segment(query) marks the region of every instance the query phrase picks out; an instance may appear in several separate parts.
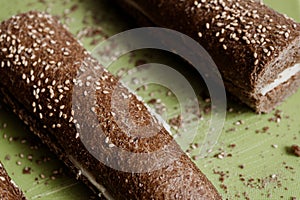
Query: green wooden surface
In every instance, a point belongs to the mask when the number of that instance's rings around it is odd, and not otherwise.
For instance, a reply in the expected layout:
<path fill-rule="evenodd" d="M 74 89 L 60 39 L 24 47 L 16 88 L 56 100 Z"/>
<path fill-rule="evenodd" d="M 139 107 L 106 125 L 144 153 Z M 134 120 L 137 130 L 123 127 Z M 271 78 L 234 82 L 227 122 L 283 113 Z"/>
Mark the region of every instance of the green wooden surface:
<path fill-rule="evenodd" d="M 218 142 L 214 149 L 206 158 L 195 161 L 198 166 L 216 186 L 225 199 L 244 199 L 248 197 L 252 199 L 289 199 L 294 196 L 300 199 L 300 159 L 289 152 L 290 145 L 300 144 L 300 119 L 299 115 L 300 97 L 300 90 L 277 108 L 281 111 L 282 120 L 278 123 L 268 120 L 274 116 L 275 112 L 265 115 L 257 115 L 247 108 L 229 100 L 229 107 L 233 108 L 233 112 L 228 112 L 224 129 Z M 28 199 L 71 199 L 88 199 L 92 194 L 86 186 L 72 178 L 62 164 L 24 126 L 20 120 L 2 106 L 0 110 L 0 159 L 3 163 L 14 180 L 24 191 Z M 42 10 L 61 17 L 62 21 L 67 24 L 74 35 L 78 35 L 79 31 L 88 28 L 95 30 L 101 28 L 102 33 L 91 37 L 84 36 L 81 40 L 87 49 L 92 50 L 97 42 L 102 40 L 105 35 L 110 36 L 127 29 L 132 26 L 128 18 L 122 16 L 119 10 L 107 1 L 53 0 L 37 1 L 27 0 L 23 1 L 17 0 L 0 0 L 0 21 L 4 20 L 17 13 L 32 10 Z M 165 95 L 165 89 L 152 84 L 146 91 L 141 90 L 137 93 L 144 98 L 146 102 L 154 97 L 161 98 L 167 109 L 163 116 L 167 120 L 175 116 L 180 112 L 175 97 Z M 300 0 L 269 0 L 265 2 L 280 11 L 300 21 Z M 118 68 L 133 65 L 132 57 L 124 57 L 115 63 L 111 70 L 116 72 Z M 201 142 L 203 138 L 201 130 L 205 130 L 210 115 L 204 115 L 204 119 L 199 126 L 202 127 L 196 137 L 195 142 Z M 179 65 L 172 59 L 153 53 L 152 60 L 164 59 L 168 62 Z M 62 168 L 65 173 L 52 180 L 51 175 L 53 170 Z M 137 53 L 133 58 L 134 60 L 145 59 L 149 61 L 149 56 L 144 57 L 144 53 Z M 23 174 L 24 167 L 31 167 L 31 174 Z M 226 154 L 225 158 L 221 159 L 213 156 L 222 152 Z M 220 174 L 224 174 L 224 181 L 220 182 Z M 32 155 L 33 161 L 27 159 L 28 155 Z M 197 155 L 197 148 L 192 154 Z M 244 122 L 238 126 L 239 120 Z M 262 131 L 265 127 L 269 127 L 266 131 Z M 229 147 L 232 143 L 236 147 Z M 38 146 L 37 151 L 33 146 Z M 149 96 L 150 92 L 153 96 Z"/>

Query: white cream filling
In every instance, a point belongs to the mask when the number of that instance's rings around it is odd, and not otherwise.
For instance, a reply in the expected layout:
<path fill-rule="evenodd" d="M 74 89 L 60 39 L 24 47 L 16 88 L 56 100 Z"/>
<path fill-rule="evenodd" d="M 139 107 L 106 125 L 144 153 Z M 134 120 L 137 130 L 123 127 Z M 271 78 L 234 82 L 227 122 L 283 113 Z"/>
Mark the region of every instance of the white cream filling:
<path fill-rule="evenodd" d="M 263 96 L 267 94 L 267 93 L 288 80 L 293 76 L 299 72 L 300 72 L 300 63 L 298 63 L 293 66 L 286 69 L 277 76 L 279 77 L 272 82 L 273 83 L 268 84 L 260 90 L 260 92 Z"/>
<path fill-rule="evenodd" d="M 114 200 L 108 192 L 103 185 L 99 184 L 93 176 L 92 174 L 82 167 L 82 165 L 75 159 L 71 156 L 69 156 L 70 161 L 71 161 L 76 168 L 80 170 L 79 173 L 79 175 L 82 175 L 88 179 L 90 183 L 94 185 L 101 193 L 106 199 L 110 200 Z"/>

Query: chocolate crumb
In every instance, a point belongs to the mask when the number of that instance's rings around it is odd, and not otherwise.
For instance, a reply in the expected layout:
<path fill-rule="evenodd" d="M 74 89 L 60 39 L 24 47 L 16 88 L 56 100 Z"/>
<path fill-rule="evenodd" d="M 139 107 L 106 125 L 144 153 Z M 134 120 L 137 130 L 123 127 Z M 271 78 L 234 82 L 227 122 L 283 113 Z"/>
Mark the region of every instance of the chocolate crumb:
<path fill-rule="evenodd" d="M 240 167 L 238 168 L 244 169 L 245 165 L 244 164 L 242 164 L 238 166 Z"/>
<path fill-rule="evenodd" d="M 292 145 L 291 149 L 292 149 L 294 154 L 299 157 L 300 157 L 300 146 L 298 145 Z"/>
<path fill-rule="evenodd" d="M 31 174 L 31 168 L 29 167 L 24 167 L 22 173 L 25 174 Z"/>
<path fill-rule="evenodd" d="M 181 115 L 179 115 L 175 117 L 170 119 L 169 122 L 169 123 L 171 126 L 180 127 L 181 125 L 182 119 Z"/>
<path fill-rule="evenodd" d="M 7 161 L 8 161 L 12 158 L 11 157 L 10 155 L 6 155 L 4 159 Z"/>

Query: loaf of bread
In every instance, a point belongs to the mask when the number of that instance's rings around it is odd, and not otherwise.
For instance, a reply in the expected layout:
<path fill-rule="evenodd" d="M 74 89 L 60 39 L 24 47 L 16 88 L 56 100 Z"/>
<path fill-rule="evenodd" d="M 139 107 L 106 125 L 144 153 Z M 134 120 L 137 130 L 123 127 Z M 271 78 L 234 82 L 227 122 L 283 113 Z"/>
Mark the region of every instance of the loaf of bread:
<path fill-rule="evenodd" d="M 0 163 L 0 199 L 3 200 L 24 200 L 26 199 L 24 196 L 22 192 L 18 187 L 12 180 L 8 175 L 1 162 Z"/>
<path fill-rule="evenodd" d="M 99 64 L 90 55 L 57 20 L 48 14 L 33 11 L 15 16 L 1 23 L 0 28 L 0 95 L 11 108 L 50 149 L 82 180 L 107 199 L 222 199 L 212 184 L 181 149 L 158 119 L 156 119 L 142 102 Z M 140 154 L 146 155 L 159 152 L 149 160 L 137 159 Z M 146 127 L 158 128 L 156 134 L 149 135 L 151 130 Z M 93 75 L 96 69 L 98 77 Z M 127 162 L 128 168 L 123 167 Z M 126 107 L 123 102 L 128 102 Z"/>
<path fill-rule="evenodd" d="M 186 0 L 182 1 L 170 0 L 117 0 L 117 3 L 128 13 L 133 16 L 137 21 L 143 25 L 149 26 L 150 24 L 176 30 L 191 37 L 201 44 L 209 53 L 212 57 L 222 75 L 226 89 L 237 98 L 258 112 L 269 112 L 277 105 L 290 95 L 296 92 L 300 84 L 300 24 L 264 5 L 261 1 L 247 0 Z"/>

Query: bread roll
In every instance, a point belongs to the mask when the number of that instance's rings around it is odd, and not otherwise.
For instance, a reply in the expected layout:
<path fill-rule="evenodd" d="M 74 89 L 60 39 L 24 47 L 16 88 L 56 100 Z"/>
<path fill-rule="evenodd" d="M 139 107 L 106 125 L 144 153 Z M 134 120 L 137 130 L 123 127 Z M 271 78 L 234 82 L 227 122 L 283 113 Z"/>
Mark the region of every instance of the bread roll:
<path fill-rule="evenodd" d="M 33 11 L 15 16 L 0 24 L 0 81 L 1 95 L 5 101 L 31 129 L 36 134 L 54 151 L 77 176 L 99 193 L 108 199 L 222 199 L 213 185 L 180 148 L 167 131 L 140 100 L 120 83 L 117 78 L 108 72 L 98 63 L 89 54 L 57 20 L 48 14 Z M 147 155 L 154 152 L 159 152 L 159 156 L 152 158 L 149 171 L 135 173 L 135 170 L 146 168 L 145 163 L 149 164 L 148 160 L 140 160 L 135 157 L 143 153 Z M 85 70 L 96 70 L 100 77 L 92 82 L 96 77 L 86 76 Z M 113 168 L 125 163 L 133 168 L 125 171 Z M 129 117 L 123 111 L 127 108 L 121 103 L 127 100 L 129 107 Z M 150 129 L 144 127 L 158 128 L 157 134 L 149 136 Z M 121 151 L 111 151 L 118 148 L 132 154 L 126 155 Z M 89 100 L 94 100 L 94 107 L 90 107 Z M 87 91 L 91 84 L 96 90 Z M 132 123 L 128 123 L 128 117 L 132 119 Z M 103 157 L 108 163 L 101 162 Z M 75 101 L 79 104 L 72 105 Z M 133 129 L 136 124 L 137 129 Z M 114 112 L 118 112 L 117 116 Z"/>
<path fill-rule="evenodd" d="M 169 0 L 116 0 L 121 7 L 136 19 L 143 25 L 149 26 L 150 24 L 176 30 L 191 37 L 200 43 L 209 53 L 212 57 L 222 75 L 226 89 L 236 97 L 259 113 L 270 112 L 274 107 L 282 102 L 287 97 L 296 92 L 300 85 L 300 24 L 264 5 L 261 1 L 247 0 L 185 0 L 181 1 Z"/>

